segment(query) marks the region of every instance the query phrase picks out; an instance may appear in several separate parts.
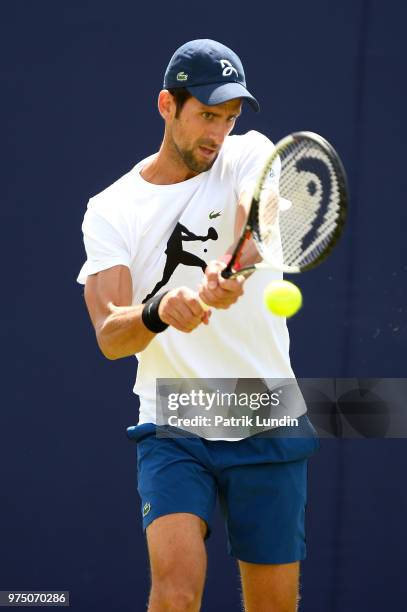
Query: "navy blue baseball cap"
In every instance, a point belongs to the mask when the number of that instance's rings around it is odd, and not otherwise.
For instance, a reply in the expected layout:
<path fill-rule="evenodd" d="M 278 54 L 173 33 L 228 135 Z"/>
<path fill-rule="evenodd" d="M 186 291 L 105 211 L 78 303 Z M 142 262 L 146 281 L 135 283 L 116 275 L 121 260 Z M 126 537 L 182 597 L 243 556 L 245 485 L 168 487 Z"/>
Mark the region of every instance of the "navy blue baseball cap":
<path fill-rule="evenodd" d="M 247 90 L 245 76 L 242 64 L 238 56 L 231 49 L 216 41 L 208 39 L 198 39 L 186 43 L 176 50 L 170 61 L 165 73 L 164 82 L 164 89 L 179 88 L 186 88 L 190 94 L 206 105 L 217 105 L 232 99 L 239 98 L 245 99 L 257 113 L 260 109 L 258 102 Z"/>

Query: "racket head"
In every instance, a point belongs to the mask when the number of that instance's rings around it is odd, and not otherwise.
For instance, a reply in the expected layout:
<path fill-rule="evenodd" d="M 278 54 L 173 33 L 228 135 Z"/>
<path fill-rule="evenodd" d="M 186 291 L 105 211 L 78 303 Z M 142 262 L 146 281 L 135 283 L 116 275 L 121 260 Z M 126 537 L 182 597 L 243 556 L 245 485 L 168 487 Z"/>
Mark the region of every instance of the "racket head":
<path fill-rule="evenodd" d="M 270 267 L 289 273 L 298 273 L 314 268 L 327 258 L 341 236 L 346 221 L 348 201 L 348 191 L 346 174 L 339 156 L 331 144 L 319 135 L 312 132 L 295 132 L 279 141 L 265 163 L 254 188 L 248 219 L 241 237 L 251 235 L 264 262 L 235 271 L 231 269 L 239 259 L 238 250 L 243 248 L 245 240 L 240 240 L 226 272 L 227 276 L 234 276 L 238 273 L 248 274 L 256 268 Z M 269 179 L 277 169 L 280 165 L 279 194 Z"/>

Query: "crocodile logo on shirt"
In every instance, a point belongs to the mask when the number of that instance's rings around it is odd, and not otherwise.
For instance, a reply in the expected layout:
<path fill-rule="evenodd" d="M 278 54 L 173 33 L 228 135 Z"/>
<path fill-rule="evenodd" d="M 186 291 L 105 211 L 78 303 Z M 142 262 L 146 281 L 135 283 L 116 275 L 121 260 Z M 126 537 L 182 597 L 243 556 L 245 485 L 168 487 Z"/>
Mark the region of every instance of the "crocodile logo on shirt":
<path fill-rule="evenodd" d="M 211 220 L 216 218 L 220 216 L 223 213 L 219 212 L 211 211 L 209 215 L 209 219 L 211 219 Z"/>
<path fill-rule="evenodd" d="M 150 512 L 151 508 L 151 504 L 148 502 L 144 504 L 142 511 L 142 516 L 144 517 Z"/>

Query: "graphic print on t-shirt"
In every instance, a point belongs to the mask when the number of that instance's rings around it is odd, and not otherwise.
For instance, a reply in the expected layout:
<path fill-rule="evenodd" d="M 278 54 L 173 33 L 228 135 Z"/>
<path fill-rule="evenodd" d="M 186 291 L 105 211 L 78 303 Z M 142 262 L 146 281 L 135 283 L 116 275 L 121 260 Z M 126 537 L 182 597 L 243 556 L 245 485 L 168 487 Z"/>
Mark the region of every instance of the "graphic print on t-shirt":
<path fill-rule="evenodd" d="M 142 303 L 144 303 L 156 294 L 161 288 L 167 284 L 179 264 L 188 266 L 199 267 L 204 273 L 207 265 L 204 260 L 197 256 L 184 250 L 182 242 L 187 241 L 200 241 L 204 242 L 208 240 L 218 240 L 218 235 L 214 227 L 209 227 L 208 232 L 206 236 L 199 236 L 190 231 L 182 224 L 178 222 L 173 231 L 167 243 L 167 247 L 165 251 L 167 256 L 162 278 L 156 285 L 150 294 L 145 297 Z"/>

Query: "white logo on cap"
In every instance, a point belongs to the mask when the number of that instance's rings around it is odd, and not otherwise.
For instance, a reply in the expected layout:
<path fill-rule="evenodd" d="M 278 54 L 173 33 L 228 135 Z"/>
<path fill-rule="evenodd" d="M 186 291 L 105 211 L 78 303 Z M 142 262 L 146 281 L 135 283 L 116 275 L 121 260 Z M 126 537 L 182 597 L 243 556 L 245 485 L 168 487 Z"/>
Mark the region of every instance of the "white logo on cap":
<path fill-rule="evenodd" d="M 239 76 L 237 71 L 233 66 L 230 61 L 229 61 L 225 59 L 220 60 L 220 62 L 223 69 L 222 74 L 222 75 L 227 77 L 232 75 L 234 71 L 237 77 Z"/>

